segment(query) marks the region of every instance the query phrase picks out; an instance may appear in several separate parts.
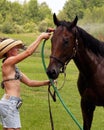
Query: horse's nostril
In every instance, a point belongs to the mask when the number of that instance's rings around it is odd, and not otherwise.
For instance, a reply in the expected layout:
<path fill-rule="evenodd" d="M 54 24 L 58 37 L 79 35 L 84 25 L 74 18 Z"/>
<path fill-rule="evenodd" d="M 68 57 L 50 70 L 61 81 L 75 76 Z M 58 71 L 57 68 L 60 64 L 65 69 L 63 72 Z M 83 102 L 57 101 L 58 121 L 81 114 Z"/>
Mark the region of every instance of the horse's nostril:
<path fill-rule="evenodd" d="M 55 70 L 54 69 L 52 70 L 47 70 L 47 73 L 49 77 L 52 75 L 56 74 Z"/>
<path fill-rule="evenodd" d="M 51 69 L 53 70 L 47 70 L 47 74 L 50 78 L 55 79 L 57 76 L 57 71 L 56 73 L 55 69 Z"/>
<path fill-rule="evenodd" d="M 50 78 L 51 73 L 48 69 L 47 72 L 47 74 Z"/>
<path fill-rule="evenodd" d="M 52 73 L 53 75 L 57 73 L 56 72 L 53 68 Z"/>

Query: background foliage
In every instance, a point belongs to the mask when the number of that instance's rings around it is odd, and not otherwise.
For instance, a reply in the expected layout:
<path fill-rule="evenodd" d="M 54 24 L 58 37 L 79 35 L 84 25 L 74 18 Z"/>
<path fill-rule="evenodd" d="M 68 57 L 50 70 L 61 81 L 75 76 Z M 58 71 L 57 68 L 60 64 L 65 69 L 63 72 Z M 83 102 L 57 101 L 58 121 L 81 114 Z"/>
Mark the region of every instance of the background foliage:
<path fill-rule="evenodd" d="M 40 4 L 36 1 L 38 0 L 31 0 L 28 2 L 27 2 L 24 0 L 24 3 L 22 4 L 19 3 L 18 0 L 15 2 L 11 2 L 8 0 L 0 0 L 0 31 L 4 33 L 19 33 L 41 31 L 41 32 L 46 30 L 47 27 L 53 27 L 52 14 L 53 14 L 51 10 L 46 3 L 47 2 L 44 2 Z M 77 15 L 79 19 L 80 23 L 85 25 L 91 23 L 103 23 L 104 21 L 104 0 L 89 0 L 91 1 L 83 0 L 67 0 L 62 10 L 57 14 L 60 19 L 71 20 Z"/>

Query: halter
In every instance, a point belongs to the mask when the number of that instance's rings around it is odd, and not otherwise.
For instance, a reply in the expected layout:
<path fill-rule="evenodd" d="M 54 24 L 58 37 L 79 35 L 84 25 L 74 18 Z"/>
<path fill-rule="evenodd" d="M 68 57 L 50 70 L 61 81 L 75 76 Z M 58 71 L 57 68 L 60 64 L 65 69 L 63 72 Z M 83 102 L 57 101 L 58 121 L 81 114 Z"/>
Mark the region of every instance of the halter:
<path fill-rule="evenodd" d="M 51 55 L 50 58 L 52 58 L 56 60 L 57 61 L 62 64 L 63 67 L 65 64 L 65 63 L 58 58 L 54 57 L 56 56 Z"/>
<path fill-rule="evenodd" d="M 67 65 L 71 59 L 75 57 L 78 49 L 78 44 L 77 33 L 77 29 L 76 27 L 75 33 L 76 37 L 75 42 L 75 46 L 73 48 L 73 52 L 71 56 L 71 57 L 68 58 L 65 63 L 58 58 L 52 55 L 49 57 L 52 58 L 58 62 L 62 65 L 62 70 L 61 68 L 60 73 L 64 73 Z"/>

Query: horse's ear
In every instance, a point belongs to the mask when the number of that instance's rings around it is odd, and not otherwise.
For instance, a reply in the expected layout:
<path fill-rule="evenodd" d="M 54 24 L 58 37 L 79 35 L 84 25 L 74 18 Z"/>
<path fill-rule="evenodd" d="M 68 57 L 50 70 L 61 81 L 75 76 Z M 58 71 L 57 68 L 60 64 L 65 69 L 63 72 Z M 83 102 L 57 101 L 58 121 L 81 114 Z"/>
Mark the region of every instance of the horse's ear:
<path fill-rule="evenodd" d="M 70 28 L 72 28 L 76 26 L 77 25 L 78 17 L 77 15 L 75 18 L 71 23 Z"/>
<path fill-rule="evenodd" d="M 55 12 L 53 15 L 53 20 L 55 25 L 58 26 L 60 25 L 60 23 L 57 17 L 56 16 Z"/>

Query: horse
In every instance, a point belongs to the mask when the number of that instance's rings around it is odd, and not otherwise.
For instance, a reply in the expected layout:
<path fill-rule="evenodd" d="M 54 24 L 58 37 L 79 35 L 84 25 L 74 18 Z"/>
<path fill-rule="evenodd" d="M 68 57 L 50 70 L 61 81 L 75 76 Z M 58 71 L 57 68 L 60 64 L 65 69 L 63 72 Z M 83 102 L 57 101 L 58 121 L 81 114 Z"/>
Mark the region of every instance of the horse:
<path fill-rule="evenodd" d="M 78 19 L 77 15 L 72 22 L 63 20 L 59 20 L 56 15 L 57 14 L 53 14 L 53 20 L 56 27 L 53 33 L 53 35 L 51 39 L 51 53 L 48 66 L 47 69 L 47 75 L 52 79 L 57 79 L 60 73 L 65 71 L 65 66 L 72 60 L 73 60 L 79 72 L 78 76 L 77 85 L 79 93 L 81 97 L 80 105 L 81 107 L 83 122 L 83 129 L 86 130 L 90 130 L 96 106 L 104 106 L 104 42 L 99 40 L 77 25 Z"/>

